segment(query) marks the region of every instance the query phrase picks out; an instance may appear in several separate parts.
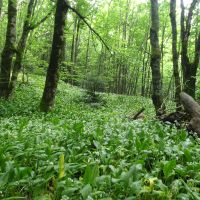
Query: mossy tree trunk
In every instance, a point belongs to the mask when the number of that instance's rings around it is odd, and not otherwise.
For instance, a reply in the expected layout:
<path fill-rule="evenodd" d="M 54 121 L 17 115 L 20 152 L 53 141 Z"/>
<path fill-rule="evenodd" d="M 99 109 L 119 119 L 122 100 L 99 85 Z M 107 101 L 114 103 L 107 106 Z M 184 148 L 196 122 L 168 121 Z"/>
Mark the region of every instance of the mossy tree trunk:
<path fill-rule="evenodd" d="M 194 98 L 195 98 L 196 83 L 196 79 L 197 69 L 199 64 L 200 52 L 200 32 L 198 35 L 196 39 L 195 46 L 194 54 L 194 58 L 193 60 L 189 58 L 188 48 L 189 46 L 189 37 L 190 37 L 193 14 L 194 10 L 199 2 L 199 0 L 193 0 L 189 9 L 189 11 L 187 17 L 185 17 L 185 9 L 183 0 L 181 0 L 181 42 L 182 46 L 181 57 L 181 61 L 183 74 L 184 92 L 185 92 Z"/>
<path fill-rule="evenodd" d="M 40 105 L 41 110 L 45 112 L 49 111 L 51 107 L 53 107 L 59 78 L 59 66 L 61 62 L 63 44 L 64 42 L 64 34 L 65 24 L 68 7 L 68 2 L 65 0 L 57 0 L 57 3 L 55 17 L 54 32 L 52 45 L 52 49 L 50 57 L 50 60 L 47 72 L 45 86 L 43 94 Z"/>
<path fill-rule="evenodd" d="M 4 48 L 2 52 L 1 58 L 1 62 L 0 81 L 0 97 L 3 98 L 8 98 L 9 96 L 9 87 L 11 72 L 12 67 L 13 57 L 15 53 L 16 32 L 16 23 L 17 11 L 16 7 L 17 5 L 17 1 L 15 0 L 9 0 L 8 3 L 8 19 L 6 36 L 6 40 Z"/>
<path fill-rule="evenodd" d="M 160 66 L 161 54 L 159 42 L 159 22 L 158 5 L 158 1 L 156 0 L 151 0 L 151 25 L 150 32 L 151 52 L 151 60 L 152 78 L 152 87 L 153 85 L 152 92 L 152 98 L 154 106 L 156 111 L 156 115 L 160 115 L 164 113 L 164 107 L 162 95 L 161 77 Z"/>
<path fill-rule="evenodd" d="M 27 11 L 27 15 L 24 23 L 23 28 L 22 34 L 17 47 L 16 58 L 13 68 L 10 85 L 9 90 L 9 92 L 11 95 L 16 85 L 17 79 L 20 72 L 22 68 L 22 63 L 26 46 L 27 41 L 28 37 L 29 34 L 31 30 L 30 26 L 30 22 L 34 8 L 35 2 L 35 0 L 30 0 L 29 3 Z"/>
<path fill-rule="evenodd" d="M 176 0 L 171 0 L 170 3 L 170 15 L 172 31 L 172 45 L 173 63 L 173 74 L 175 81 L 175 95 L 176 107 L 177 111 L 180 110 L 181 103 L 180 100 L 181 86 L 179 74 L 178 54 L 177 47 L 177 31 L 176 14 Z"/>

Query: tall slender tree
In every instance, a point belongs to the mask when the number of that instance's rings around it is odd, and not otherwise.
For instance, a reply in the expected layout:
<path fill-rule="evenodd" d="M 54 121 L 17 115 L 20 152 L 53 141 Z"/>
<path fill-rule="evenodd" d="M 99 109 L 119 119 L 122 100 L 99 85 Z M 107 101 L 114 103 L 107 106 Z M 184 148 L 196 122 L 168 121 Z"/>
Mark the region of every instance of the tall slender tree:
<path fill-rule="evenodd" d="M 24 56 L 28 38 L 31 31 L 32 31 L 42 24 L 51 14 L 54 8 L 49 11 L 42 19 L 35 23 L 31 23 L 32 17 L 34 13 L 35 8 L 37 4 L 37 0 L 29 0 L 29 2 L 26 16 L 23 27 L 22 33 L 19 41 L 17 45 L 16 53 L 16 57 L 13 68 L 12 73 L 11 79 L 9 85 L 9 94 L 10 96 L 13 92 L 15 88 L 18 76 L 22 68 L 22 64 Z"/>
<path fill-rule="evenodd" d="M 165 106 L 164 107 L 162 93 L 161 79 L 160 66 L 161 54 L 159 42 L 159 23 L 158 4 L 158 0 L 151 0 L 151 25 L 150 32 L 151 52 L 151 60 L 152 78 L 152 82 L 153 86 L 152 97 L 153 103 L 156 111 L 156 115 L 160 115 L 163 114 Z"/>
<path fill-rule="evenodd" d="M 22 62 L 26 45 L 28 37 L 29 34 L 31 30 L 30 23 L 30 22 L 32 15 L 35 4 L 35 0 L 29 0 L 29 1 L 26 18 L 24 23 L 21 37 L 17 46 L 16 57 L 16 58 L 13 69 L 12 73 L 11 80 L 9 87 L 9 93 L 12 93 L 14 88 L 15 88 L 16 83 L 18 75 L 22 67 Z"/>
<path fill-rule="evenodd" d="M 181 0 L 181 41 L 182 47 L 181 56 L 181 60 L 183 75 L 184 91 L 194 98 L 195 97 L 196 83 L 196 77 L 200 56 L 200 32 L 199 32 L 195 42 L 194 59 L 190 59 L 188 49 L 189 47 L 189 41 L 191 33 L 193 14 L 196 7 L 199 2 L 199 0 L 193 0 L 189 9 L 189 11 L 187 17 L 185 15 L 185 8 L 183 0 Z"/>
<path fill-rule="evenodd" d="M 181 106 L 180 100 L 181 86 L 179 74 L 178 54 L 177 47 L 177 30 L 176 13 L 176 0 L 171 0 L 170 3 L 170 15 L 172 31 L 172 45 L 173 63 L 173 74 L 175 82 L 175 93 L 176 107 L 177 111 L 180 110 L 180 104 Z"/>
<path fill-rule="evenodd" d="M 16 28 L 17 6 L 17 1 L 15 0 L 9 0 L 8 3 L 8 20 L 7 27 L 6 40 L 5 45 L 1 56 L 1 60 L 0 83 L 0 97 L 3 98 L 8 98 L 9 94 L 9 85 L 11 73 L 13 58 L 14 55 L 16 50 L 15 51 L 16 33 Z"/>
<path fill-rule="evenodd" d="M 56 10 L 55 17 L 54 32 L 51 52 L 49 65 L 48 67 L 46 79 L 45 86 L 40 106 L 41 110 L 46 112 L 50 110 L 50 109 L 54 104 L 55 96 L 57 88 L 57 86 L 59 78 L 59 66 L 61 62 L 63 44 L 64 42 L 64 33 L 66 17 L 68 9 L 68 4 L 67 0 L 57 0 Z"/>

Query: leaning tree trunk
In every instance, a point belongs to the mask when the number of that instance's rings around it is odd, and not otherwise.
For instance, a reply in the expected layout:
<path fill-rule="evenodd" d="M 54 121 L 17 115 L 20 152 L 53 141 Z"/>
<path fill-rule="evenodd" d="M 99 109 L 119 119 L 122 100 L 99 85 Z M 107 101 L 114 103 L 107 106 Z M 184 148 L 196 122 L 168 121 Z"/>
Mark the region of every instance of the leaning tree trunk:
<path fill-rule="evenodd" d="M 68 4 L 66 0 L 57 0 L 57 4 L 55 16 L 54 34 L 53 36 L 52 49 L 50 59 L 49 67 L 48 67 L 46 79 L 45 86 L 40 106 L 41 110 L 46 112 L 50 110 L 50 109 L 54 104 L 55 97 L 57 86 L 57 85 L 59 78 L 59 67 L 61 60 L 62 51 L 64 39 L 64 33 L 66 17 L 68 8 Z"/>
<path fill-rule="evenodd" d="M 12 73 L 11 80 L 9 88 L 9 92 L 11 95 L 16 85 L 18 74 L 19 74 L 21 69 L 22 69 L 22 62 L 24 55 L 25 50 L 28 37 L 29 34 L 31 30 L 30 27 L 30 21 L 33 11 L 35 3 L 35 0 L 30 0 L 29 3 L 27 11 L 27 15 L 25 20 L 23 28 L 22 35 L 19 41 L 17 48 L 16 58 L 13 69 Z"/>
<path fill-rule="evenodd" d="M 152 97 L 153 103 L 156 111 L 156 115 L 160 115 L 163 114 L 164 110 L 164 106 L 163 102 L 162 93 L 161 79 L 160 66 L 161 55 L 159 43 L 159 22 L 158 5 L 158 1 L 156 0 L 151 0 L 151 27 L 150 32 L 151 52 L 151 61 L 152 77 L 153 89 L 152 94 L 153 92 Z"/>
<path fill-rule="evenodd" d="M 194 98 L 195 98 L 196 82 L 196 77 L 200 54 L 200 32 L 198 37 L 196 40 L 195 47 L 195 51 L 194 53 L 195 57 L 193 61 L 190 61 L 189 55 L 188 53 L 189 39 L 191 31 L 191 26 L 192 22 L 193 14 L 195 8 L 199 2 L 199 0 L 193 0 L 193 1 L 189 9 L 188 15 L 186 19 L 185 18 L 185 9 L 184 5 L 183 0 L 181 0 L 181 42 L 182 46 L 181 57 L 181 61 L 183 74 L 184 90 L 185 92 Z"/>
<path fill-rule="evenodd" d="M 177 111 L 180 110 L 180 104 L 181 106 L 180 99 L 180 95 L 179 97 L 181 90 L 181 86 L 179 74 L 178 56 L 177 45 L 177 31 L 176 14 L 176 0 L 171 0 L 170 3 L 170 15 L 172 31 L 172 45 L 173 63 L 173 73 L 175 81 L 175 95 L 176 107 Z"/>
<path fill-rule="evenodd" d="M 17 11 L 16 7 L 17 5 L 17 1 L 15 0 L 9 0 L 8 3 L 8 20 L 7 29 L 5 46 L 2 53 L 1 59 L 1 63 L 0 82 L 0 97 L 4 98 L 8 98 L 9 92 L 9 87 L 11 71 L 13 58 L 15 51 L 16 31 L 16 23 Z"/>

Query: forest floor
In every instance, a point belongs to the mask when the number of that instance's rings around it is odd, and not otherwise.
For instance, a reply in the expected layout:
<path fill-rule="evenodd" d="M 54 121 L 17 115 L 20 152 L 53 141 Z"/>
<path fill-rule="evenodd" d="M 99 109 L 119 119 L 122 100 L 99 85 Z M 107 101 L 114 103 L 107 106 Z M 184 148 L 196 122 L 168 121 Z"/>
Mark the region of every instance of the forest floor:
<path fill-rule="evenodd" d="M 14 98 L 7 102 L 0 100 L 0 199 L 27 199 L 42 200 L 57 199 L 70 200 L 85 199 L 105 200 L 164 199 L 200 199 L 200 148 L 199 141 L 193 138 L 184 130 L 177 130 L 174 126 L 164 125 L 153 119 L 153 107 L 150 100 L 140 97 L 125 96 L 110 94 L 102 94 L 107 103 L 106 105 L 98 108 L 93 107 L 82 102 L 84 91 L 61 82 L 58 89 L 55 108 L 47 114 L 39 112 L 38 107 L 43 90 L 44 78 L 37 76 L 31 76 L 30 83 L 26 85 L 22 85 L 17 88 Z M 126 117 L 138 111 L 142 107 L 146 107 L 144 120 L 131 121 Z"/>

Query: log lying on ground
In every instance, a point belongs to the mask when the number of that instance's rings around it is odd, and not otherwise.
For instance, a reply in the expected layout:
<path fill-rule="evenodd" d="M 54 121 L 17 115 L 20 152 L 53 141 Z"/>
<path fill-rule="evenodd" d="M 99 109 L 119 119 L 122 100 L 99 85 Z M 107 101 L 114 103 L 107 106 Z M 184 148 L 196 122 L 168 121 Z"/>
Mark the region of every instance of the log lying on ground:
<path fill-rule="evenodd" d="M 185 112 L 181 112 L 179 111 L 175 112 L 165 115 L 160 116 L 159 119 L 160 120 L 164 122 L 168 122 L 172 124 L 174 124 L 179 128 L 185 126 L 185 124 L 188 124 L 187 129 L 188 131 L 192 131 L 197 133 L 200 138 L 200 106 L 192 97 L 187 94 L 183 92 L 181 93 L 180 94 L 180 99 L 183 106 L 185 110 Z"/>
<path fill-rule="evenodd" d="M 172 113 L 160 116 L 159 119 L 164 122 L 177 123 L 175 122 L 181 123 L 182 121 L 186 121 L 187 119 L 187 114 L 183 112 L 177 111 L 176 112 L 172 112 Z"/>
<path fill-rule="evenodd" d="M 181 102 L 184 107 L 186 111 L 192 118 L 197 117 L 195 118 L 200 118 L 200 105 L 190 96 L 184 92 L 183 92 L 179 94 L 181 95 L 180 96 Z"/>
<path fill-rule="evenodd" d="M 183 92 L 180 95 L 181 102 L 184 107 L 186 111 L 190 116 L 190 120 L 191 119 L 189 123 L 188 129 L 193 131 L 197 133 L 200 138 L 200 106 L 192 97 L 187 94 Z"/>
<path fill-rule="evenodd" d="M 200 118 L 192 118 L 188 126 L 188 130 L 190 130 L 195 131 L 198 135 L 200 138 Z"/>
<path fill-rule="evenodd" d="M 144 119 L 144 114 L 143 113 L 145 110 L 145 108 L 141 108 L 137 113 L 128 117 L 130 120 Z"/>

